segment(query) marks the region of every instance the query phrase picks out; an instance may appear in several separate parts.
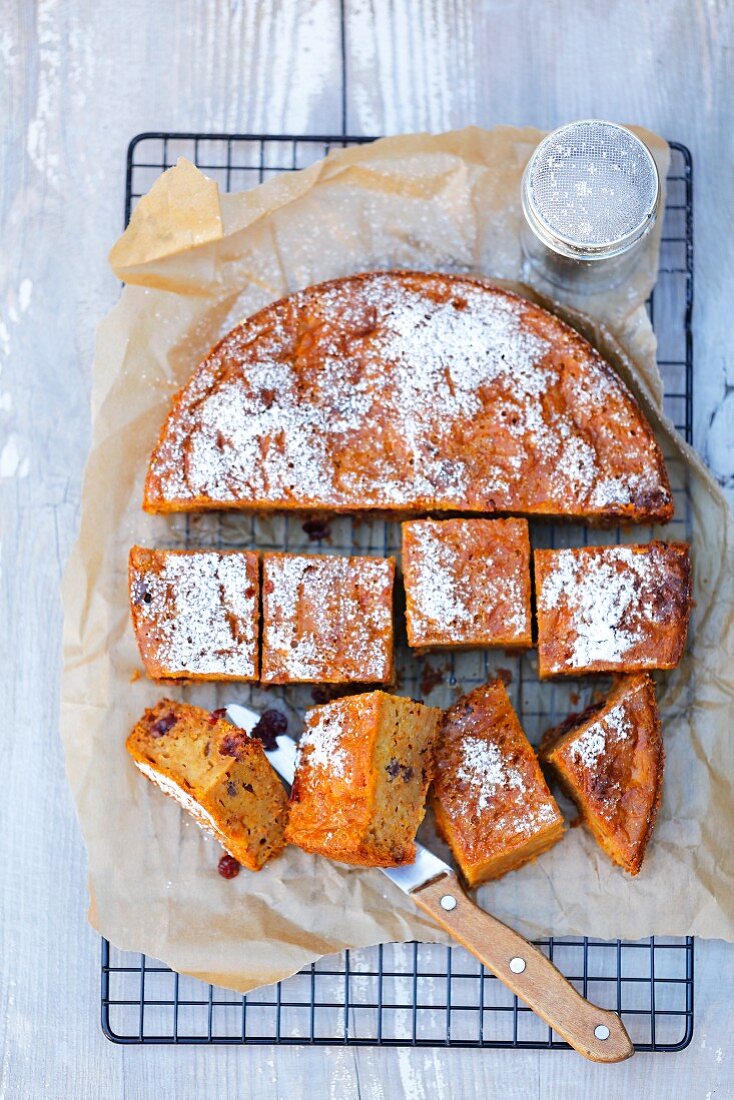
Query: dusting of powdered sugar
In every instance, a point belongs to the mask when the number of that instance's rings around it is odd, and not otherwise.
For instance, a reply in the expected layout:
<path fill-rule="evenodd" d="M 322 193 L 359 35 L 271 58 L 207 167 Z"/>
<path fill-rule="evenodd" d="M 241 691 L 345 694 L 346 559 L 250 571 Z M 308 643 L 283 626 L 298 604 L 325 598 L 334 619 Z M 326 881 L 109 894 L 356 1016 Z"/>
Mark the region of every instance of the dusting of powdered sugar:
<path fill-rule="evenodd" d="M 653 545 L 641 552 L 625 546 L 599 548 L 565 549 L 553 552 L 552 567 L 541 583 L 537 606 L 541 612 L 564 611 L 564 640 L 569 650 L 563 664 L 573 668 L 586 668 L 599 661 L 606 665 L 623 664 L 634 647 L 645 641 L 652 625 L 666 625 L 671 610 L 654 598 L 664 585 L 667 575 L 666 560 Z"/>
<path fill-rule="evenodd" d="M 634 497 L 626 469 L 650 468 L 651 489 L 661 489 L 655 444 L 639 432 L 632 462 L 619 457 L 618 433 L 639 423 L 637 411 L 620 383 L 590 352 L 584 360 L 584 385 L 562 383 L 560 366 L 548 354 L 564 350 L 565 332 L 557 330 L 553 345 L 527 323 L 528 303 L 465 280 L 393 274 L 378 274 L 300 292 L 232 332 L 194 375 L 151 463 L 150 502 L 172 501 L 184 506 L 195 499 L 274 507 L 292 504 L 350 509 L 419 507 L 426 503 L 478 510 L 533 509 L 541 498 L 557 511 L 607 510 Z M 477 447 L 465 444 L 480 424 Z M 605 421 L 617 431 L 605 437 Z"/>
<path fill-rule="evenodd" d="M 503 753 L 497 743 L 489 739 L 465 734 L 459 744 L 459 758 L 454 777 L 466 784 L 473 807 L 465 800 L 451 810 L 454 816 L 464 818 L 474 808 L 478 814 L 483 814 L 498 804 L 505 805 L 509 792 L 512 805 L 491 824 L 492 831 L 509 835 L 530 835 L 544 825 L 552 822 L 557 816 L 554 806 L 547 798 L 539 799 L 534 783 L 530 792 L 523 773 L 514 763 L 510 755 Z"/>
<path fill-rule="evenodd" d="M 463 530 L 469 539 L 472 521 L 465 521 L 457 533 L 456 522 L 417 521 L 406 526 L 411 538 L 410 556 L 404 560 L 405 588 L 411 602 L 409 613 L 411 631 L 417 639 L 439 637 L 444 642 L 460 642 L 486 635 L 488 616 L 497 611 L 503 636 L 511 634 L 526 635 L 529 631 L 529 607 L 521 576 L 523 564 L 516 556 L 509 560 L 503 543 L 499 549 L 493 546 L 490 535 L 481 546 L 481 552 L 473 554 L 469 572 L 460 573 L 460 553 L 455 544 Z"/>
<path fill-rule="evenodd" d="M 622 701 L 600 716 L 571 743 L 571 754 L 574 759 L 588 769 L 593 769 L 599 759 L 617 743 L 628 740 L 633 735 L 633 728 L 627 712 L 626 702 Z"/>
<path fill-rule="evenodd" d="M 348 760 L 346 751 L 341 747 L 345 731 L 342 704 L 336 703 L 317 709 L 311 713 L 310 723 L 301 738 L 297 749 L 296 772 L 306 761 L 310 768 L 326 771 L 334 778 L 343 778 L 347 774 Z"/>
<path fill-rule="evenodd" d="M 248 556 L 244 554 L 207 552 L 171 553 L 158 551 L 154 560 L 161 568 L 133 569 L 130 596 L 140 628 L 155 645 L 154 658 L 169 675 L 220 675 L 248 678 L 256 676 L 258 584 L 248 572 Z"/>
<path fill-rule="evenodd" d="M 263 595 L 263 671 L 267 678 L 279 677 L 295 681 L 328 681 L 385 682 L 390 679 L 392 670 L 392 603 L 393 565 L 389 559 L 286 555 L 267 555 L 264 562 Z"/>

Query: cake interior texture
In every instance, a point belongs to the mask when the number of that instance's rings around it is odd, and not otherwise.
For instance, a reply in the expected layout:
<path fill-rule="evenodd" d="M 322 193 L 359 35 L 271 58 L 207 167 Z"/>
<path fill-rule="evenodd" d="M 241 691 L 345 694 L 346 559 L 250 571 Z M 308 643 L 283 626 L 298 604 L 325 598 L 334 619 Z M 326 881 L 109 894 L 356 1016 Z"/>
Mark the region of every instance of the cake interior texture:
<path fill-rule="evenodd" d="M 435 744 L 441 711 L 406 699 L 377 691 L 344 698 L 312 709 L 306 716 L 306 728 L 300 743 L 296 773 L 291 795 L 287 839 L 301 848 L 346 863 L 367 866 L 395 866 L 412 862 L 415 857 L 415 834 L 424 815 L 427 789 L 433 774 Z"/>
<path fill-rule="evenodd" d="M 145 713 L 128 737 L 127 748 L 139 770 L 167 794 L 171 796 L 241 864 L 251 870 L 258 870 L 283 848 L 288 799 L 284 787 L 270 764 L 260 743 L 226 721 L 218 713 L 163 698 Z"/>

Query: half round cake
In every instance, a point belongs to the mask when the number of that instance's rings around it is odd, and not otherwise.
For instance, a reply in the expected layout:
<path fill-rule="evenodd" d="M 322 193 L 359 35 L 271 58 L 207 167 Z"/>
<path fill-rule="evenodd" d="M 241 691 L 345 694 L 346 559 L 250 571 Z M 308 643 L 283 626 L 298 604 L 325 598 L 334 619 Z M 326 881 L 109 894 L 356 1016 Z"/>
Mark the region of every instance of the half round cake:
<path fill-rule="evenodd" d="M 428 512 L 507 513 L 582 518 L 599 521 L 660 522 L 672 518 L 673 500 L 662 454 L 638 403 L 614 371 L 581 336 L 550 313 L 523 298 L 464 276 L 378 271 L 319 284 L 270 305 L 234 329 L 209 353 L 174 402 L 150 462 L 145 489 L 145 507 L 150 513 L 216 509 L 279 510 L 378 511 L 404 515 Z"/>

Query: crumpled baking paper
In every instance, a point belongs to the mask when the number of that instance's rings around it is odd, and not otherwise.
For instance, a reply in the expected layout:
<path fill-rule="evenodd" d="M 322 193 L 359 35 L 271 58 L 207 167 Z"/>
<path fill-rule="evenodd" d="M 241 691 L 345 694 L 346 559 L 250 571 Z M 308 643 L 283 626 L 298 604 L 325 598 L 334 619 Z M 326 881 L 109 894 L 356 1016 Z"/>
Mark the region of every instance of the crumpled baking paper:
<path fill-rule="evenodd" d="M 224 881 L 215 869 L 221 850 L 174 804 L 140 776 L 125 753 L 124 738 L 142 711 L 166 692 L 210 707 L 235 698 L 261 710 L 274 696 L 260 688 L 224 692 L 211 685 L 161 688 L 139 674 L 139 658 L 128 619 L 127 554 L 133 542 L 156 546 L 206 545 L 215 538 L 231 545 L 280 546 L 283 538 L 283 518 L 148 516 L 140 510 L 146 465 L 171 399 L 212 344 L 244 317 L 284 294 L 334 276 L 392 267 L 469 272 L 512 283 L 532 281 L 520 250 L 520 177 L 541 132 L 504 127 L 396 137 L 338 152 L 298 173 L 281 175 L 246 193 L 226 195 L 184 159 L 163 175 L 136 208 L 130 226 L 111 252 L 112 267 L 128 286 L 97 332 L 93 384 L 93 444 L 85 475 L 79 540 L 70 558 L 63 586 L 65 617 L 62 729 L 67 769 L 88 851 L 91 924 L 116 945 L 160 958 L 177 970 L 243 991 L 281 979 L 322 954 L 387 941 L 445 939 L 380 872 L 347 868 L 290 848 L 261 872 Z M 724 498 L 691 449 L 679 439 L 661 412 L 662 387 L 655 363 L 655 342 L 643 304 L 656 277 L 659 225 L 633 280 L 613 292 L 564 302 L 586 316 L 570 315 L 616 364 L 639 396 L 666 452 L 683 523 L 662 537 L 691 536 L 696 594 L 687 655 L 677 671 L 659 678 L 667 761 L 662 809 L 641 875 L 634 880 L 613 867 L 584 829 L 574 829 L 538 862 L 479 890 L 478 902 L 527 935 L 555 933 L 634 938 L 660 933 L 734 938 L 734 802 L 731 743 L 734 696 L 734 526 Z M 461 663 L 457 683 L 427 684 L 430 704 L 447 705 L 461 689 Z M 278 690 L 296 733 L 304 697 Z M 643 132 L 665 178 L 669 150 L 661 139 Z M 358 545 L 369 543 L 370 522 L 347 529 Z M 421 835 L 444 854 L 427 821 Z M 511 663 L 503 654 L 492 655 L 491 668 Z"/>

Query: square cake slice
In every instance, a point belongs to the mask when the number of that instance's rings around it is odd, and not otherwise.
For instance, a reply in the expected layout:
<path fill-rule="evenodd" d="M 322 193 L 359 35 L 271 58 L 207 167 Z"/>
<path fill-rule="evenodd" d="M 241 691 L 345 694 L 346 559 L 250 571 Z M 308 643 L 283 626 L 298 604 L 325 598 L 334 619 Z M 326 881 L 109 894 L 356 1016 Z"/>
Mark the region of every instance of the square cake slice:
<path fill-rule="evenodd" d="M 231 856 L 244 866 L 255 871 L 283 849 L 288 799 L 282 783 L 266 757 L 262 744 L 225 720 L 220 713 L 163 698 L 155 707 L 147 710 L 128 737 L 127 749 L 139 770 L 186 809 L 202 827 L 213 835 Z"/>
<path fill-rule="evenodd" d="M 582 715 L 574 715 L 544 735 L 541 745 L 541 758 L 551 766 L 563 788 L 577 805 L 582 820 L 612 861 L 635 876 L 640 870 L 647 845 L 653 830 L 661 797 L 664 762 L 664 749 L 653 681 L 648 675 L 621 676 L 605 701 L 588 708 Z"/>
<path fill-rule="evenodd" d="M 537 550 L 534 559 L 538 628 L 539 676 L 545 678 L 557 675 L 576 675 L 597 671 L 627 672 L 674 668 L 679 663 L 685 646 L 691 602 L 691 571 L 688 545 L 655 541 L 641 545 L 586 547 L 556 550 Z"/>
<path fill-rule="evenodd" d="M 259 587 L 259 557 L 255 552 L 178 551 L 149 549 L 133 546 L 129 558 L 129 595 L 132 621 L 139 649 L 147 673 L 152 679 L 223 680 L 253 681 L 258 679 Z"/>
<path fill-rule="evenodd" d="M 295 778 L 292 789 L 287 839 L 303 849 L 345 863 L 364 866 L 398 866 L 415 860 L 415 835 L 425 812 L 426 793 L 433 773 L 433 753 L 442 711 L 378 691 L 341 699 L 310 710 L 306 716 L 306 728 L 300 742 Z"/>
<path fill-rule="evenodd" d="M 406 603 L 406 620 L 409 646 L 420 648 L 452 648 L 489 647 L 528 648 L 532 645 L 530 589 L 530 549 L 528 525 L 525 520 L 450 519 L 409 521 L 402 525 L 402 558 Z"/>
<path fill-rule="evenodd" d="M 393 559 L 274 553 L 263 556 L 263 611 L 262 680 L 267 683 L 391 683 L 394 677 L 393 658 L 393 588 L 395 564 Z"/>
<path fill-rule="evenodd" d="M 496 680 L 477 688 L 458 700 L 446 713 L 440 733 L 431 803 L 439 832 L 446 840 L 467 884 L 472 887 L 523 866 L 561 840 L 564 830 L 563 818 L 547 786 L 534 751 L 521 728 L 502 681 Z"/>

